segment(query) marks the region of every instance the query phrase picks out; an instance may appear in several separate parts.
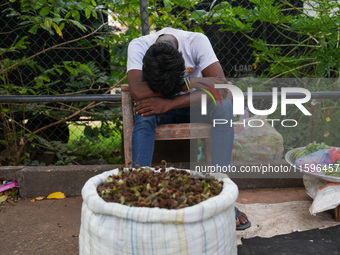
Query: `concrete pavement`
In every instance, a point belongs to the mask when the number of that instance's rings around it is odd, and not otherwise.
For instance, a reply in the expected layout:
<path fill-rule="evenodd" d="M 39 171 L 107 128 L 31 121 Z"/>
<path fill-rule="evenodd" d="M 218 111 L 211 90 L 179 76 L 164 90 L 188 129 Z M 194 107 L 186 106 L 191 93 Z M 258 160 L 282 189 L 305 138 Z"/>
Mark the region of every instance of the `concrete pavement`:
<path fill-rule="evenodd" d="M 40 255 L 75 255 L 79 253 L 78 242 L 78 237 L 80 228 L 81 210 L 82 200 L 80 196 L 56 200 L 46 200 L 31 202 L 27 197 L 20 200 L 13 205 L 7 203 L 0 205 L 0 219 L 1 225 L 0 229 L 1 243 L 1 254 Z M 296 188 L 262 189 L 241 190 L 237 202 L 242 204 L 265 203 L 274 203 L 290 201 L 310 201 L 310 199 L 306 194 L 304 188 L 296 187 Z M 253 226 L 256 228 L 255 221 Z M 241 231 L 238 235 L 242 235 Z"/>

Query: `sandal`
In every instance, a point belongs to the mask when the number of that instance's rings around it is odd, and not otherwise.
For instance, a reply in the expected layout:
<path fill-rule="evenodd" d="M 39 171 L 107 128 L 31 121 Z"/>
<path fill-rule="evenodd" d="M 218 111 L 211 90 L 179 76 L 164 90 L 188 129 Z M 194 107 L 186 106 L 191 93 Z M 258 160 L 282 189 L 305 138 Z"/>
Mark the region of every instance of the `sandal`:
<path fill-rule="evenodd" d="M 246 223 L 242 224 L 240 222 L 240 225 L 236 226 L 236 230 L 244 230 L 250 227 L 251 226 L 251 222 L 248 220 Z M 238 209 L 238 208 L 235 207 L 235 214 L 236 220 L 240 220 L 238 218 L 238 216 L 240 212 Z"/>

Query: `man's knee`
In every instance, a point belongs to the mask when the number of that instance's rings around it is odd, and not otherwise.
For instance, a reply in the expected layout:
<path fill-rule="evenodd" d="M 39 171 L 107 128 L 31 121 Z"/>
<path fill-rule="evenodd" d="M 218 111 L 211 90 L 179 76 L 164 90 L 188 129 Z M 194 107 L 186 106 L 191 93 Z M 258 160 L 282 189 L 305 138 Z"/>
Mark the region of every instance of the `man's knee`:
<path fill-rule="evenodd" d="M 135 114 L 134 121 L 135 125 L 150 125 L 154 127 L 156 127 L 157 123 L 157 119 L 156 115 L 144 116 L 139 115 Z"/>

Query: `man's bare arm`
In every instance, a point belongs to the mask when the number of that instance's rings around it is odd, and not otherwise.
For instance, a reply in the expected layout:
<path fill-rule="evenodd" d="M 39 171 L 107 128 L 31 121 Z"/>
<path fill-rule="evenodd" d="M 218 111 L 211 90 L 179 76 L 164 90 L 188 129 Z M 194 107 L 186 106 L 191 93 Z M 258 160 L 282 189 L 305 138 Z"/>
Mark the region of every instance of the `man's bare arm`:
<path fill-rule="evenodd" d="M 219 62 L 215 62 L 207 67 L 202 71 L 202 76 L 205 77 L 217 77 L 224 78 L 225 76 L 222 68 Z"/>
<path fill-rule="evenodd" d="M 129 88 L 130 92 L 133 100 L 137 102 L 143 99 L 153 97 L 158 97 L 162 96 L 158 93 L 155 93 L 151 91 L 147 84 L 144 80 L 143 78 L 143 74 L 141 70 L 131 70 L 127 73 Z"/>
<path fill-rule="evenodd" d="M 136 70 L 130 70 L 128 73 L 128 78 L 132 97 L 136 102 L 136 106 L 135 110 L 137 114 L 141 114 L 145 116 L 156 114 L 160 114 L 176 108 L 190 107 L 192 105 L 199 104 L 201 99 L 201 95 L 202 91 L 194 91 L 189 94 L 177 96 L 170 99 L 166 98 L 162 98 L 160 94 L 155 93 L 150 90 L 147 85 L 143 80 L 142 71 Z M 212 64 L 206 68 L 202 72 L 203 78 L 195 78 L 191 79 L 191 84 L 193 88 L 198 87 L 202 87 L 201 81 L 202 82 L 211 86 L 217 83 L 226 83 L 226 82 L 222 68 L 218 62 Z"/>

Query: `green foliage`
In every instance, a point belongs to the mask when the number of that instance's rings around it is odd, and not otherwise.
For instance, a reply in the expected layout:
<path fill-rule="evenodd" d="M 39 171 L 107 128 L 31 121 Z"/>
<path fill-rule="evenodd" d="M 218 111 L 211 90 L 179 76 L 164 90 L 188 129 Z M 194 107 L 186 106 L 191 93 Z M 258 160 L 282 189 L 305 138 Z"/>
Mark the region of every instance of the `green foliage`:
<path fill-rule="evenodd" d="M 210 11 L 206 15 L 209 20 L 210 24 L 215 23 L 221 25 L 223 31 L 241 32 L 251 41 L 251 45 L 254 49 L 253 53 L 256 64 L 269 65 L 264 76 L 269 77 L 340 77 L 340 32 L 339 28 L 340 14 L 339 9 L 340 5 L 339 1 L 324 0 L 326 1 L 305 2 L 303 7 L 295 7 L 286 0 L 251 0 L 253 8 L 234 7 L 227 2 L 223 2 L 212 7 Z M 254 29 L 259 22 L 264 23 L 270 28 L 285 38 L 285 43 L 277 43 L 271 42 L 253 34 Z"/>
<path fill-rule="evenodd" d="M 98 125 L 93 124 L 85 122 L 86 123 L 77 123 L 77 125 L 70 125 L 70 133 L 72 134 L 67 145 L 67 149 L 72 152 L 72 155 L 74 155 L 77 162 L 93 159 L 101 159 L 103 163 L 109 164 L 113 164 L 122 163 L 122 159 L 120 155 L 121 132 L 114 123 L 107 123 L 103 122 Z"/>
<path fill-rule="evenodd" d="M 333 82 L 328 79 L 321 79 L 309 80 L 307 84 L 300 78 L 340 78 L 340 23 L 339 1 L 324 0 L 326 1 L 301 2 L 302 6 L 298 7 L 294 6 L 288 0 L 250 0 L 250 5 L 246 7 L 234 6 L 232 2 L 212 3 L 209 11 L 204 15 L 209 24 L 217 24 L 221 27 L 221 31 L 231 31 L 235 33 L 242 33 L 249 41 L 252 48 L 256 66 L 262 66 L 266 67 L 261 77 L 269 79 L 265 83 L 262 79 L 244 78 L 236 83 L 244 91 L 249 87 L 255 87 L 254 91 L 271 91 L 271 87 L 303 87 L 311 91 L 340 91 L 340 85 L 338 81 Z M 286 128 L 276 124 L 275 129 L 282 134 L 286 148 L 299 147 L 314 141 L 336 145 L 334 141 L 340 141 L 340 137 L 337 131 L 339 127 L 339 105 L 338 100 L 325 99 L 313 100 L 311 104 L 304 104 L 307 108 L 313 110 L 312 116 L 305 116 L 295 107 L 290 107 L 286 110 L 289 114 L 286 118 L 298 120 L 298 126 L 291 128 Z M 266 33 L 276 33 L 284 39 L 277 42 L 269 37 L 264 36 L 254 31 L 261 24 L 266 27 Z M 276 77 L 285 78 L 296 78 L 297 84 L 278 82 L 275 78 L 274 83 L 267 82 Z M 257 101 L 257 109 L 268 109 L 268 100 Z M 272 119 L 282 119 L 279 109 L 268 118 Z"/>
<path fill-rule="evenodd" d="M 19 1 L 15 0 L 2 5 L 3 22 L 7 22 L 4 17 L 8 18 L 9 25 L 16 24 L 16 27 L 10 27 L 13 31 L 6 31 L 7 34 L 18 34 L 10 46 L 0 48 L 0 95 L 48 95 L 71 94 L 100 93 L 108 93 L 111 86 L 115 84 L 116 77 L 111 77 L 93 62 L 84 62 L 65 60 L 42 66 L 37 58 L 53 50 L 61 49 L 65 46 L 83 49 L 93 49 L 102 45 L 102 41 L 110 36 L 110 29 L 102 19 L 103 15 L 107 15 L 108 4 L 104 1 L 82 0 L 75 1 L 51 0 L 35 0 Z M 75 162 L 71 152 L 64 143 L 54 138 L 43 137 L 44 131 L 48 126 L 55 126 L 56 135 L 62 131 L 58 131 L 58 120 L 66 119 L 76 112 L 85 116 L 104 121 L 116 118 L 115 122 L 119 123 L 121 118 L 120 114 L 111 115 L 116 111 L 100 102 L 88 108 L 88 103 L 56 104 L 47 104 L 36 103 L 32 104 L 1 104 L 0 141 L 0 164 L 36 164 L 37 151 L 46 149 L 48 153 L 54 155 L 56 159 L 55 164 L 67 164 Z M 44 36 L 44 47 L 30 46 L 34 43 L 34 37 Z M 79 37 L 68 41 L 66 32 L 71 30 L 75 32 L 80 31 Z M 38 121 L 46 119 L 56 122 L 43 124 Z M 30 74 L 30 80 L 21 78 L 28 73 Z M 26 70 L 26 74 L 21 74 L 22 70 Z M 89 24 L 88 19 L 91 19 L 91 27 Z M 101 30 L 105 33 L 97 33 Z M 35 123 L 29 123 L 32 119 Z M 68 56 L 59 56 L 63 58 Z"/>
<path fill-rule="evenodd" d="M 6 33 L 19 35 L 8 46 L 0 48 L 0 95 L 72 95 L 94 93 L 107 93 L 119 82 L 125 82 L 127 55 L 127 48 L 130 41 L 142 35 L 142 22 L 140 16 L 140 1 L 134 0 L 99 0 L 27 0 L 23 1 L 11 0 L 4 10 L 8 19 L 20 20 L 19 25 Z M 249 0 L 250 8 L 234 5 L 234 1 L 211 1 L 210 7 L 206 1 L 184 0 L 166 0 L 160 1 L 150 0 L 148 4 L 149 24 L 151 32 L 167 27 L 179 28 L 185 30 L 203 32 L 201 27 L 216 24 L 224 31 L 230 31 L 243 34 L 250 40 L 256 65 L 268 66 L 263 76 L 271 78 L 276 77 L 339 77 L 340 62 L 339 41 L 339 20 L 338 1 L 317 1 L 319 5 L 298 8 L 293 6 L 286 0 Z M 37 163 L 34 157 L 34 150 L 46 148 L 56 157 L 55 164 L 72 164 L 89 157 L 101 157 L 106 162 L 119 162 L 120 133 L 122 129 L 121 110 L 109 104 L 90 104 L 81 102 L 69 104 L 43 104 L 37 103 L 17 105 L 12 104 L 0 106 L 0 152 L 0 164 L 12 164 Z M 334 123 L 339 117 L 338 104 L 331 100 L 318 101 L 313 118 L 305 117 L 298 111 L 291 111 L 293 118 L 299 118 L 299 126 L 293 129 L 278 130 L 282 133 L 287 144 L 300 144 L 311 139 L 332 141 L 340 139 Z M 78 121 L 80 115 L 85 118 L 99 121 L 103 124 L 99 127 L 86 126 L 77 139 L 72 134 L 68 144 L 59 141 L 46 141 L 39 131 L 28 129 L 29 120 L 40 117 L 47 117 L 55 121 Z M 60 56 L 62 60 L 58 62 L 52 62 L 47 66 L 42 66 L 37 59 L 53 50 L 63 49 L 68 47 L 80 49 L 95 49 L 97 53 L 101 54 L 98 49 L 107 49 L 110 53 L 110 74 L 93 62 L 74 60 Z M 285 38 L 285 44 L 276 44 L 254 34 L 255 28 L 259 24 L 266 24 L 269 29 Z M 245 78 L 237 84 L 244 90 L 252 83 L 256 91 L 270 91 L 271 85 L 267 83 L 260 83 L 253 78 Z M 328 84 L 312 83 L 305 87 L 311 90 L 339 90 L 339 83 Z M 43 46 L 37 51 L 33 53 L 28 50 L 34 42 L 29 38 L 47 34 Z M 29 82 L 23 83 L 20 68 L 26 68 L 32 76 Z M 67 30 L 80 35 L 73 39 L 67 39 Z M 115 23 L 110 25 L 104 22 L 106 15 L 110 15 Z M 19 77 L 20 83 L 13 81 L 13 77 Z M 325 121 L 328 116 L 332 121 Z M 268 104 L 259 102 L 260 106 Z"/>
<path fill-rule="evenodd" d="M 8 16 L 11 17 L 15 16 L 23 21 L 19 24 L 22 26 L 29 26 L 29 33 L 36 34 L 41 28 L 47 31 L 51 34 L 57 33 L 59 36 L 63 37 L 62 31 L 67 24 L 71 24 L 84 31 L 88 29 L 80 22 L 80 12 L 85 12 L 87 18 L 93 17 L 97 17 L 97 6 L 96 1 L 90 0 L 74 1 L 38 0 L 36 1 L 21 1 L 21 8 L 20 12 L 13 8 L 6 9 L 5 11 L 9 12 Z"/>
<path fill-rule="evenodd" d="M 141 35 L 140 1 L 135 0 L 131 1 L 121 0 L 110 1 L 78 0 L 71 1 L 61 0 L 31 0 L 19 1 L 13 0 L 2 9 L 8 19 L 19 20 L 18 26 L 6 33 L 14 33 L 18 35 L 9 47 L 0 48 L 0 79 L 3 84 L 0 88 L 0 95 L 69 95 L 95 93 L 108 93 L 111 88 L 124 77 L 126 71 L 127 51 L 128 43 L 133 39 Z M 48 146 L 44 143 L 40 134 L 46 128 L 42 126 L 32 129 L 26 125 L 31 119 L 48 118 L 54 121 L 71 119 L 76 121 L 79 115 L 106 123 L 113 122 L 116 131 L 121 132 L 122 128 L 120 109 L 113 108 L 103 104 L 97 103 L 88 108 L 88 103 L 79 102 L 70 104 L 42 104 L 2 105 L 0 131 L 1 150 L 16 157 L 11 164 L 36 163 L 33 152 L 39 147 L 43 148 L 47 146 L 57 159 L 56 164 L 68 164 L 74 162 L 74 158 L 67 160 L 64 155 L 77 155 L 77 160 L 83 155 L 102 154 L 101 150 L 88 151 L 98 142 L 98 137 L 103 137 L 103 130 L 109 131 L 112 126 L 102 126 L 98 128 L 86 127 L 84 135 L 78 141 L 77 146 L 82 149 L 68 148 L 60 141 L 48 141 Z M 148 1 L 149 23 L 151 31 L 169 26 L 186 30 L 202 31 L 199 25 L 205 12 L 196 8 L 201 1 L 190 0 L 184 1 L 171 0 L 159 1 Z M 42 66 L 38 58 L 54 50 L 62 49 L 66 47 L 72 47 L 82 49 L 94 49 L 105 48 L 110 51 L 110 76 L 93 62 L 88 62 L 65 59 L 61 61 Z M 44 46 L 33 52 L 28 50 L 34 43 L 33 35 L 39 37 L 44 35 Z M 21 77 L 22 67 L 32 75 L 31 79 L 27 84 Z M 116 25 L 110 26 L 103 21 L 106 15 L 111 16 Z M 68 31 L 79 32 L 79 38 L 67 39 Z M 14 81 L 12 77 L 20 77 L 20 82 Z M 72 117 L 75 112 L 79 114 Z M 4 163 L 0 158 L 0 164 Z M 67 56 L 58 56 L 62 58 Z"/>

